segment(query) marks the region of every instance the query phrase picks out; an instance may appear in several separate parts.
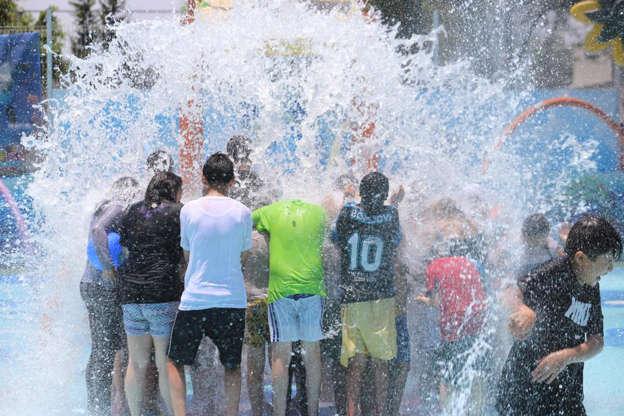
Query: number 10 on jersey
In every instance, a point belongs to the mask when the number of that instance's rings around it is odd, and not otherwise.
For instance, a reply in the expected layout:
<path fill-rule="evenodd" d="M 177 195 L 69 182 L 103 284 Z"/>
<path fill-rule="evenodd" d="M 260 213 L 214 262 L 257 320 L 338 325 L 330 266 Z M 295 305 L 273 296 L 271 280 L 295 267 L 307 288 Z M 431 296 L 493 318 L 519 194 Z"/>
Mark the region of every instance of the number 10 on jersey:
<path fill-rule="evenodd" d="M 382 239 L 376 236 L 365 236 L 360 243 L 360 234 L 356 232 L 352 234 L 348 241 L 350 252 L 350 270 L 356 270 L 360 268 L 367 272 L 374 272 L 379 269 L 381 262 L 383 253 L 384 243 Z M 371 255 L 371 250 L 374 250 L 374 255 Z"/>

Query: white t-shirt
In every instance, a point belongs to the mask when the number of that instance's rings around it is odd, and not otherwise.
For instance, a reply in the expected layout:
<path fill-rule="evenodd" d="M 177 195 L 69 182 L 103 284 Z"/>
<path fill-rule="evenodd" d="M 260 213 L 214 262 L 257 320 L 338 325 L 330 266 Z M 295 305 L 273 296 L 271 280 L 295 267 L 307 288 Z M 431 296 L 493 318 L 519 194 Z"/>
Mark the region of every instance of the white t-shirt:
<path fill-rule="evenodd" d="M 185 204 L 180 213 L 181 227 L 181 247 L 190 253 L 189 263 L 186 271 L 184 290 L 179 308 L 181 310 L 198 310 L 212 308 L 245 308 L 247 301 L 240 260 L 241 253 L 252 248 L 252 222 L 249 208 L 237 201 L 227 197 L 206 196 Z"/>

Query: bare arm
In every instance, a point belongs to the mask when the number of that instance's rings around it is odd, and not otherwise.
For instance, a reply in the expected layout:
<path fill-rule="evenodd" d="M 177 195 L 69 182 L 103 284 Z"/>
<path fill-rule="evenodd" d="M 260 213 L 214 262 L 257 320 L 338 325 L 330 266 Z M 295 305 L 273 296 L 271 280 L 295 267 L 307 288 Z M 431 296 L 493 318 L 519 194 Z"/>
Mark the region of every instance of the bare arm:
<path fill-rule="evenodd" d="M 190 253 L 187 251 L 183 250 L 183 254 L 180 258 L 179 267 L 179 277 L 182 282 L 186 281 L 185 280 L 186 269 L 187 269 Z"/>
<path fill-rule="evenodd" d="M 241 265 L 243 276 L 246 283 L 249 280 L 248 277 L 249 270 L 250 254 L 250 250 L 245 251 L 241 252 L 240 257 L 241 255 Z"/>
<path fill-rule="evenodd" d="M 595 356 L 602 351 L 604 344 L 602 335 L 589 335 L 587 341 L 575 347 L 563 349 L 552 353 L 542 359 L 532 373 L 532 381 L 536 383 L 541 383 L 545 382 L 549 384 L 553 382 L 566 366 L 573 363 L 578 363 L 586 361 Z"/>
<path fill-rule="evenodd" d="M 259 290 L 260 289 L 256 288 L 252 273 L 253 261 L 252 262 L 251 250 L 249 250 L 241 253 L 241 262 L 244 284 L 248 299 L 258 294 Z"/>
<path fill-rule="evenodd" d="M 398 260 L 395 265 L 395 281 L 396 295 L 397 315 L 405 315 L 407 312 L 407 300 L 409 293 L 409 287 L 407 282 L 407 278 L 409 271 L 408 267 Z"/>
<path fill-rule="evenodd" d="M 440 304 L 439 295 L 435 294 L 428 296 L 424 294 L 420 294 L 415 297 L 415 301 L 416 300 L 429 306 L 434 308 L 438 308 Z"/>
<path fill-rule="evenodd" d="M 405 196 L 405 190 L 403 186 L 404 185 L 400 185 L 399 189 L 394 192 L 389 198 L 389 203 L 395 207 L 398 207 L 404 198 Z"/>
<path fill-rule="evenodd" d="M 522 293 L 517 286 L 511 286 L 505 289 L 504 288 L 503 303 L 504 305 L 510 312 L 508 327 L 513 337 L 519 340 L 525 339 L 528 336 L 534 325 L 536 320 L 536 313 L 524 303 Z"/>

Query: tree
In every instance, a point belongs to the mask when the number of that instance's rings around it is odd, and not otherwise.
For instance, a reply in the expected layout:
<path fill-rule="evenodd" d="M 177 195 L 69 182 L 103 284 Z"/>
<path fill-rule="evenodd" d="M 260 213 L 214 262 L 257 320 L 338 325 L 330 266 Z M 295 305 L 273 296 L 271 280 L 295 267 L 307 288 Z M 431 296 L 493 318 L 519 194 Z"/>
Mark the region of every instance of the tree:
<path fill-rule="evenodd" d="M 77 0 L 79 1 L 70 2 L 71 6 L 74 7 L 77 24 L 77 33 L 76 37 L 72 39 L 72 53 L 76 56 L 82 58 L 86 57 L 89 53 L 89 47 L 94 41 L 98 32 L 98 23 L 95 15 L 93 11 L 93 7 L 95 4 L 95 0 Z"/>
<path fill-rule="evenodd" d="M 411 0 L 367 0 L 365 5 L 370 6 L 381 13 L 384 24 L 391 25 L 400 24 L 397 35 L 401 37 L 407 38 L 416 33 L 426 33 L 431 27 L 424 28 L 421 1 Z"/>
<path fill-rule="evenodd" d="M 25 32 L 38 31 L 40 35 L 41 67 L 44 90 L 46 81 L 46 57 L 47 53 L 45 47 L 47 41 L 46 22 L 46 12 L 43 10 L 35 21 L 31 14 L 22 10 L 14 1 L 8 0 L 0 0 L 0 27 L 7 28 L 9 32 Z M 54 78 L 57 82 L 61 73 L 65 72 L 67 65 L 59 56 L 61 52 L 65 35 L 59 22 L 53 12 L 58 9 L 53 7 L 52 23 L 53 25 L 53 33 L 52 50 L 58 55 L 53 58 L 54 67 L 57 69 L 54 73 Z"/>
<path fill-rule="evenodd" d="M 0 0 L 0 27 L 6 27 L 19 29 L 22 28 L 28 28 L 32 26 L 33 20 L 31 14 L 24 12 L 13 0 Z"/>
<path fill-rule="evenodd" d="M 123 11 L 125 7 L 125 0 L 100 0 L 100 20 L 102 29 L 101 36 L 101 41 L 106 49 L 115 36 L 115 32 L 109 28 L 125 19 Z"/>
<path fill-rule="evenodd" d="M 67 70 L 68 64 L 61 56 L 65 35 L 55 13 L 58 10 L 56 6 L 52 6 L 52 52 L 54 53 L 53 58 L 53 75 L 55 83 L 58 83 L 61 74 L 65 73 Z M 43 78 L 44 88 L 45 88 L 47 80 L 45 76 L 47 68 L 46 58 L 47 52 L 44 47 L 47 43 L 47 30 L 41 30 L 41 69 Z M 35 27 L 42 28 L 46 27 L 46 11 L 41 11 L 35 23 Z"/>

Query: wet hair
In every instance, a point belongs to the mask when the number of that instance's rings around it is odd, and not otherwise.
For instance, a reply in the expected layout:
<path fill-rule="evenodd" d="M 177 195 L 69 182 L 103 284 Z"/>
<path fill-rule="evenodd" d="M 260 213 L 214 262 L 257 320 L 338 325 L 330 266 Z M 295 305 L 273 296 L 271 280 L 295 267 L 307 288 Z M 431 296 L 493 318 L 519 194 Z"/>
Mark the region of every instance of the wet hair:
<path fill-rule="evenodd" d="M 115 200 L 127 205 L 135 201 L 140 191 L 139 187 L 139 183 L 136 179 L 132 177 L 127 176 L 116 179 L 111 186 L 110 193 L 112 200 Z"/>
<path fill-rule="evenodd" d="M 464 212 L 459 208 L 454 200 L 450 198 L 442 198 L 433 204 L 430 209 L 434 217 L 437 219 L 460 218 L 465 219 L 466 218 Z"/>
<path fill-rule="evenodd" d="M 151 179 L 147 187 L 144 200 L 146 205 L 151 206 L 155 204 L 157 205 L 165 201 L 175 202 L 177 195 L 182 188 L 182 178 L 171 172 L 158 172 Z"/>
<path fill-rule="evenodd" d="M 608 254 L 613 254 L 615 261 L 620 258 L 622 251 L 622 243 L 621 238 L 617 230 L 604 218 L 592 215 L 587 215 L 576 222 L 572 227 L 566 240 L 565 253 L 572 258 L 576 252 L 581 251 L 592 260 L 601 255 Z"/>
<path fill-rule="evenodd" d="M 527 239 L 543 238 L 549 235 L 550 229 L 550 224 L 545 215 L 541 213 L 536 213 L 528 216 L 524 221 L 522 227 L 522 235 Z"/>
<path fill-rule="evenodd" d="M 202 170 L 203 175 L 209 186 L 224 186 L 232 180 L 234 179 L 234 166 L 232 161 L 225 153 L 218 152 L 211 155 L 206 161 Z"/>
<path fill-rule="evenodd" d="M 349 185 L 354 185 L 354 187 L 357 183 L 357 179 L 351 174 L 342 174 L 336 178 L 334 182 L 335 188 L 341 191 L 344 191 L 347 187 Z"/>
<path fill-rule="evenodd" d="M 147 158 L 146 165 L 148 170 L 154 173 L 167 171 L 171 171 L 173 167 L 174 163 L 173 158 L 170 153 L 162 149 L 159 149 L 151 153 Z"/>
<path fill-rule="evenodd" d="M 226 152 L 229 157 L 236 163 L 240 161 L 248 158 L 252 151 L 251 146 L 251 141 L 248 137 L 241 135 L 237 135 L 231 137 L 228 141 L 226 147 Z"/>
<path fill-rule="evenodd" d="M 379 212 L 384 205 L 384 203 L 388 196 L 389 190 L 389 181 L 387 177 L 381 173 L 377 172 L 371 172 L 362 178 L 359 189 L 361 200 L 361 204 L 364 210 L 368 213 L 374 214 Z"/>

